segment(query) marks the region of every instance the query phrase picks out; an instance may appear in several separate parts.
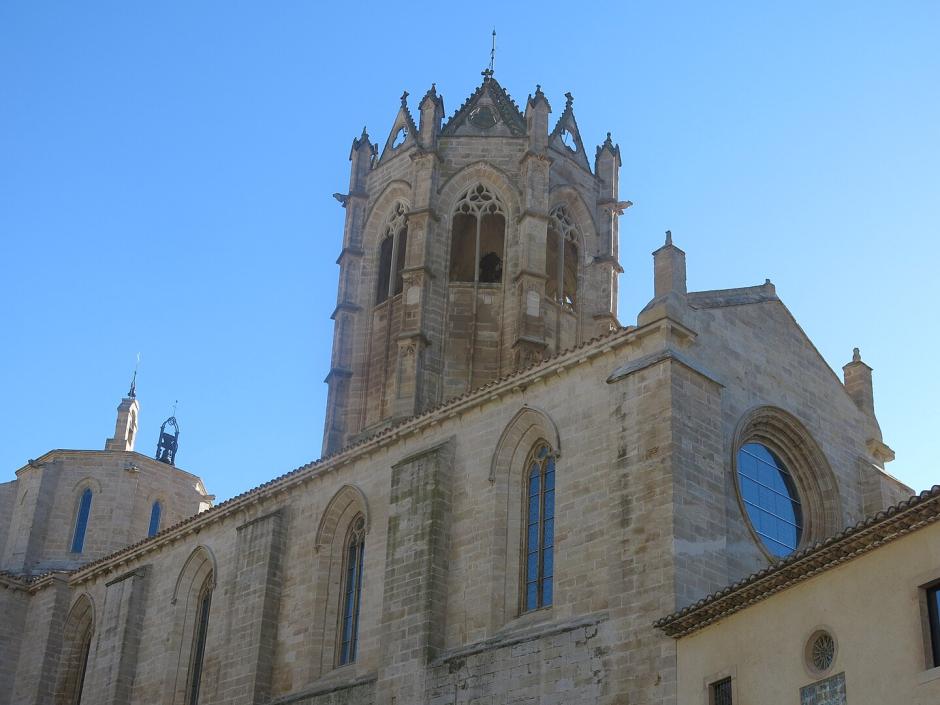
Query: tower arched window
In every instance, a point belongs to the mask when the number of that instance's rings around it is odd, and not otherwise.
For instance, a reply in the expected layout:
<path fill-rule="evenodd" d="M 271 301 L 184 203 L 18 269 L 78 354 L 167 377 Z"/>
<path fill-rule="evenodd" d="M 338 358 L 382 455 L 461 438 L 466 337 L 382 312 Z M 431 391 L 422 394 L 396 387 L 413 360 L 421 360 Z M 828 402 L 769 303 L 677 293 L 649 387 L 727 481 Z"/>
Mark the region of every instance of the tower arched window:
<path fill-rule="evenodd" d="M 376 296 L 376 304 L 380 304 L 389 298 L 402 292 L 403 288 L 403 273 L 407 243 L 407 220 L 406 207 L 400 201 L 395 206 L 386 225 L 380 246 Z"/>
<path fill-rule="evenodd" d="M 85 536 L 87 530 L 92 502 L 93 493 L 91 488 L 87 488 L 83 491 L 79 500 L 72 540 L 71 549 L 71 553 L 80 553 L 83 551 Z"/>
<path fill-rule="evenodd" d="M 564 205 L 558 205 L 551 211 L 546 242 L 546 293 L 547 297 L 566 306 L 573 307 L 577 302 L 578 272 L 579 253 L 578 248 L 579 232 L 575 223 Z"/>
<path fill-rule="evenodd" d="M 160 529 L 162 510 L 162 506 L 159 500 L 153 502 L 151 512 L 147 537 L 151 537 L 157 534 Z"/>
<path fill-rule="evenodd" d="M 201 681 L 205 655 L 212 591 L 212 575 L 210 574 L 205 580 L 198 594 L 196 605 L 196 616 L 187 691 L 187 705 L 198 705 Z"/>
<path fill-rule="evenodd" d="M 340 615 L 339 656 L 339 665 L 345 665 L 356 661 L 358 649 L 358 635 L 361 601 L 365 530 L 365 518 L 359 514 L 352 522 L 345 544 L 342 599 L 342 610 Z"/>
<path fill-rule="evenodd" d="M 553 600 L 553 570 L 555 483 L 555 459 L 547 443 L 539 442 L 532 451 L 527 462 L 525 499 L 524 576 L 523 611 L 529 611 L 552 605 Z"/>
<path fill-rule="evenodd" d="M 450 282 L 502 283 L 506 219 L 505 209 L 499 197 L 482 184 L 478 184 L 464 193 L 458 201 L 453 218 L 450 270 Z"/>

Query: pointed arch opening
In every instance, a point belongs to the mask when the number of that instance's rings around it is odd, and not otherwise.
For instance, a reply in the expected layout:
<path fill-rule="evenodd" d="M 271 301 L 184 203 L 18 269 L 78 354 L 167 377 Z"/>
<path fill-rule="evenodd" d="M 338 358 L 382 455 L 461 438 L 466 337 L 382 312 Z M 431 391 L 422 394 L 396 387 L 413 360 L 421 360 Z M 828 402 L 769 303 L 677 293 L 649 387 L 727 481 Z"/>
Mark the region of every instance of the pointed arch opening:
<path fill-rule="evenodd" d="M 458 199 L 453 216 L 450 267 L 450 282 L 457 282 L 493 284 L 502 283 L 503 266 L 505 251 L 506 210 L 501 199 L 481 182 L 469 189 Z"/>
<path fill-rule="evenodd" d="M 55 701 L 56 705 L 79 705 L 82 701 L 89 664 L 94 633 L 95 615 L 93 604 L 88 595 L 82 593 L 74 603 L 66 618 L 63 630 L 63 651 L 59 681 Z"/>
<path fill-rule="evenodd" d="M 578 301 L 580 243 L 581 239 L 580 231 L 565 205 L 557 205 L 550 213 L 546 246 L 546 297 L 570 309 L 574 309 Z"/>
<path fill-rule="evenodd" d="M 397 202 L 387 220 L 380 246 L 378 261 L 376 300 L 376 305 L 381 304 L 389 298 L 401 293 L 403 289 L 403 273 L 405 262 L 408 235 L 407 222 L 407 207 L 401 202 Z"/>
<path fill-rule="evenodd" d="M 175 705 L 198 705 L 203 684 L 208 647 L 211 642 L 210 616 L 213 593 L 216 586 L 217 575 L 215 558 L 206 546 L 199 546 L 189 555 L 178 576 L 171 603 L 174 607 L 173 626 L 167 657 L 172 660 L 167 669 L 169 697 L 164 700 Z"/>
<path fill-rule="evenodd" d="M 335 668 L 350 667 L 363 662 L 362 635 L 367 625 L 368 568 L 365 561 L 370 522 L 368 503 L 362 490 L 352 485 L 343 485 L 331 499 L 322 513 L 315 540 L 314 585 L 315 622 L 311 634 L 311 677 L 316 678 Z"/>

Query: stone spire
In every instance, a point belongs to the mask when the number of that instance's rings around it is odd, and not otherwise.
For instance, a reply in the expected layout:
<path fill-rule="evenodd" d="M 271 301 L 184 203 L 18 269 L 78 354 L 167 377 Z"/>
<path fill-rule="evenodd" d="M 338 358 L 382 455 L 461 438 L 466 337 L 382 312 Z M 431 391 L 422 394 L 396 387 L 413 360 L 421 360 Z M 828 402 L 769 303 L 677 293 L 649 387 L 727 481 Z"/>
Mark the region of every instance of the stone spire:
<path fill-rule="evenodd" d="M 121 402 L 117 408 L 117 415 L 114 436 L 106 440 L 105 450 L 133 451 L 138 428 L 139 403 L 136 398 L 136 382 L 137 370 L 135 369 L 128 394 Z"/>

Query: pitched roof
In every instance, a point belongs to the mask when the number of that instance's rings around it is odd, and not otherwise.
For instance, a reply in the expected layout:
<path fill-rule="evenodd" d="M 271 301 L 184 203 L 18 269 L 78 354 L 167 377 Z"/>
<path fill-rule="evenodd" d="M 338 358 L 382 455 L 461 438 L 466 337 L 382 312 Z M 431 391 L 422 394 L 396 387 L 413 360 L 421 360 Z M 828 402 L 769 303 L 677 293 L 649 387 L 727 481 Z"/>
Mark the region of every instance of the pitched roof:
<path fill-rule="evenodd" d="M 655 622 L 654 626 L 662 630 L 666 635 L 678 638 L 692 633 L 794 585 L 928 525 L 940 519 L 940 484 L 866 519 L 819 543 L 797 552 L 778 562 Z"/>
<path fill-rule="evenodd" d="M 491 76 L 485 76 L 482 83 L 445 124 L 442 129 L 442 135 L 451 135 L 465 122 L 471 111 L 482 96 L 487 93 L 496 107 L 503 121 L 514 136 L 523 136 L 526 132 L 526 124 L 524 116 L 516 103 L 496 79 Z"/>

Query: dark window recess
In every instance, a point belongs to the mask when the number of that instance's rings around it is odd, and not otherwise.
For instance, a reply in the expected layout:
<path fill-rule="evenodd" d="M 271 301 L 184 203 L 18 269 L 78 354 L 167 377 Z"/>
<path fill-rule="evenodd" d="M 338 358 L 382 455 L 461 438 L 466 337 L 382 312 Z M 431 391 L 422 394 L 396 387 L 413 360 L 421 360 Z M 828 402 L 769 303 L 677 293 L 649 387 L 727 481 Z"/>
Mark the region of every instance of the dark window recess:
<path fill-rule="evenodd" d="M 711 684 L 710 705 L 733 705 L 732 698 L 732 681 L 730 677 Z"/>
<path fill-rule="evenodd" d="M 929 622 L 932 653 L 932 665 L 936 667 L 940 666 L 940 585 L 930 588 L 926 591 L 928 604 Z"/>

